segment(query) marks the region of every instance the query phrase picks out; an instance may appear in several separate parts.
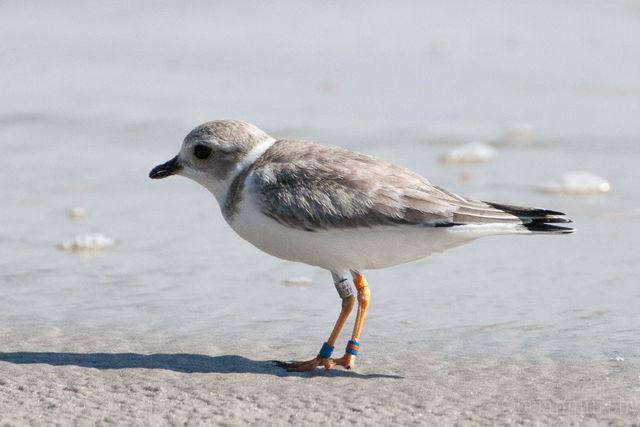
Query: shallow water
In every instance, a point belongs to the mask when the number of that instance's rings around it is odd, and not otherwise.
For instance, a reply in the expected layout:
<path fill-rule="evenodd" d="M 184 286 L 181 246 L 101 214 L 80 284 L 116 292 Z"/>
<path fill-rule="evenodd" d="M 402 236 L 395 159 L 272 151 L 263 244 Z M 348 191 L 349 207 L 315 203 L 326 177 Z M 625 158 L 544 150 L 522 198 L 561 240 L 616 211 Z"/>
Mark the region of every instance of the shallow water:
<path fill-rule="evenodd" d="M 74 1 L 61 6 L 4 2 L 0 16 L 1 58 L 0 155 L 0 333 L 8 350 L 61 351 L 90 342 L 93 349 L 107 351 L 115 344 L 140 351 L 160 351 L 163 342 L 199 343 L 203 341 L 253 343 L 274 352 L 263 357 L 286 357 L 285 348 L 296 348 L 291 357 L 311 357 L 328 334 L 340 307 L 328 272 L 266 256 L 235 235 L 225 223 L 211 194 L 183 177 L 154 182 L 146 178 L 150 168 L 174 156 L 185 133 L 200 122 L 223 117 L 249 120 L 277 137 L 299 137 L 358 150 L 399 163 L 460 194 L 485 200 L 540 206 L 565 211 L 574 221 L 579 233 L 571 236 L 490 237 L 419 262 L 367 273 L 373 297 L 361 339 L 363 354 L 402 353 L 402 348 L 441 352 L 461 359 L 478 353 L 497 360 L 521 357 L 527 359 L 619 364 L 632 373 L 640 366 L 639 266 L 640 199 L 638 193 L 640 146 L 640 10 L 636 1 L 598 4 L 504 2 L 490 10 L 485 3 L 462 2 L 464 17 L 448 2 L 395 4 L 391 11 L 385 3 L 323 7 L 286 2 L 250 7 L 241 2 L 148 5 L 90 6 Z M 552 195 L 537 191 L 547 182 L 577 169 L 604 176 L 613 186 L 609 194 L 585 197 Z M 498 149 L 497 157 L 480 165 L 450 166 L 437 161 L 444 152 L 472 140 L 485 140 Z M 96 253 L 69 253 L 56 247 L 62 240 L 97 231 L 115 240 L 115 247 Z M 623 380 L 619 385 L 622 398 L 637 398 L 640 382 Z M 514 141 L 507 130 L 531 123 L 531 135 Z M 302 275 L 311 279 L 310 286 L 285 286 L 285 280 Z M 87 209 L 85 218 L 70 219 L 65 212 L 77 206 Z"/>

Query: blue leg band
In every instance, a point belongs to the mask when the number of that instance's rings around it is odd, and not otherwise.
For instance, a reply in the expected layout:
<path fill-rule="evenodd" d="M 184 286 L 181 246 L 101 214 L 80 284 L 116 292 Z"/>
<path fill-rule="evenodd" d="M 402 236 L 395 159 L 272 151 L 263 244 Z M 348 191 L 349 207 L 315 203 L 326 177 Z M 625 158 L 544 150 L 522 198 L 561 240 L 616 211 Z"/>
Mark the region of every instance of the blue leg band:
<path fill-rule="evenodd" d="M 345 350 L 346 353 L 351 353 L 349 354 L 357 355 L 358 354 L 359 346 L 359 342 L 355 341 L 349 340 L 347 346 Z"/>
<path fill-rule="evenodd" d="M 333 346 L 329 346 L 326 342 L 324 343 L 323 343 L 322 347 L 318 355 L 321 357 L 326 358 L 330 358 L 334 349 L 334 347 Z"/>

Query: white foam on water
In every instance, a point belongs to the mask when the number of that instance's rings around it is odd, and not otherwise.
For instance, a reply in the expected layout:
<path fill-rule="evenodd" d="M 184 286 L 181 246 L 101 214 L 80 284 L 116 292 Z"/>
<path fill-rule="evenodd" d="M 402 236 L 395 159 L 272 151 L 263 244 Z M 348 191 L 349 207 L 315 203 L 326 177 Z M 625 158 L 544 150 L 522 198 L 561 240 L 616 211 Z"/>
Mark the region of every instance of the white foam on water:
<path fill-rule="evenodd" d="M 58 245 L 61 249 L 69 251 L 88 251 L 103 250 L 111 247 L 115 244 L 114 240 L 100 233 L 92 233 L 90 234 L 83 234 L 75 236 L 73 239 L 69 239 L 62 242 Z"/>
<path fill-rule="evenodd" d="M 285 280 L 284 284 L 288 286 L 310 286 L 312 282 L 312 279 L 308 277 L 304 276 L 299 276 L 295 277 L 291 277 Z"/>
<path fill-rule="evenodd" d="M 493 159 L 497 154 L 497 150 L 493 147 L 485 142 L 479 141 L 474 141 L 455 148 L 441 155 L 440 160 L 442 163 L 449 164 L 474 163 L 481 163 Z"/>
<path fill-rule="evenodd" d="M 570 172 L 566 172 L 560 179 L 549 181 L 542 189 L 543 192 L 559 194 L 574 195 L 594 195 L 603 194 L 609 192 L 611 188 L 611 184 L 607 180 L 600 176 L 587 171 L 574 171 Z"/>

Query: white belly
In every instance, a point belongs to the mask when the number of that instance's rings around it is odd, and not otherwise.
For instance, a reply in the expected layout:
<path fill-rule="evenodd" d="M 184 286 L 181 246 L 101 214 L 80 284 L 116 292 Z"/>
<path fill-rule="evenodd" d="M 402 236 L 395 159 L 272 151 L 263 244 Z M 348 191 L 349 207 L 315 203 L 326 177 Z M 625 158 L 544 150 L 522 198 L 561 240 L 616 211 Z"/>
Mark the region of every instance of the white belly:
<path fill-rule="evenodd" d="M 243 238 L 258 248 L 274 256 L 287 260 L 305 263 L 338 272 L 346 270 L 359 270 L 383 268 L 423 258 L 431 254 L 464 244 L 476 239 L 485 233 L 455 231 L 446 227 L 381 226 L 374 228 L 351 228 L 324 230 L 312 232 L 286 227 L 262 214 L 249 195 L 245 193 L 240 203 L 238 212 L 228 221 L 231 227 Z"/>

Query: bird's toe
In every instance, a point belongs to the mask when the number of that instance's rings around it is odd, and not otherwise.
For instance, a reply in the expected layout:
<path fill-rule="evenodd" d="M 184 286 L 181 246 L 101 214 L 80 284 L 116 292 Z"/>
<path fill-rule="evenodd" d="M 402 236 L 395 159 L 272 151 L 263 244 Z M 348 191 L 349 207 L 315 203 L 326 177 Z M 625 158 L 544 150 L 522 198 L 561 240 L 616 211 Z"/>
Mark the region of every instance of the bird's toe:
<path fill-rule="evenodd" d="M 323 366 L 327 369 L 331 369 L 334 365 L 333 360 L 318 356 L 313 359 L 306 361 L 297 361 L 291 362 L 277 361 L 273 363 L 289 372 L 308 372 L 313 370 L 318 367 Z"/>

